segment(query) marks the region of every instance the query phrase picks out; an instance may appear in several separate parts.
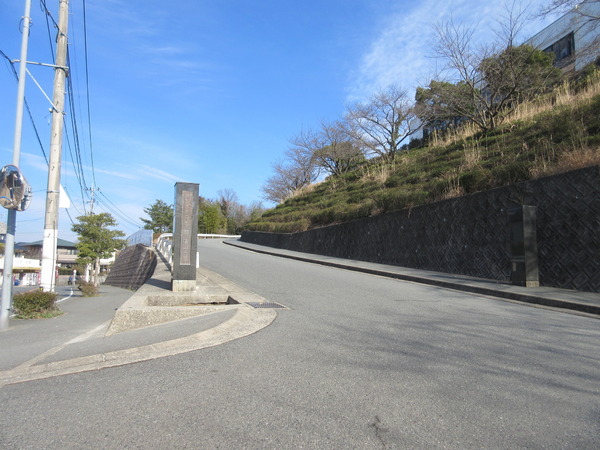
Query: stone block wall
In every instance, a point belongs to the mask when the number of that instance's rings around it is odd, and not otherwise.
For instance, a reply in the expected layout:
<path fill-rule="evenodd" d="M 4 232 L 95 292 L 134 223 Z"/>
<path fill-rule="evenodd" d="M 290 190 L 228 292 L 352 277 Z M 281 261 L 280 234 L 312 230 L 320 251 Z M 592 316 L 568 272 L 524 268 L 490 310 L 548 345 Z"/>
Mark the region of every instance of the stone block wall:
<path fill-rule="evenodd" d="M 509 282 L 511 269 L 509 208 L 518 205 L 537 206 L 537 230 L 540 285 L 600 293 L 600 166 L 594 166 L 570 172 L 387 214 L 291 234 L 244 232 L 241 239 L 248 242 L 297 251 L 484 278 Z"/>
<path fill-rule="evenodd" d="M 152 249 L 140 244 L 128 247 L 118 255 L 104 283 L 113 286 L 129 289 L 136 290 L 144 284 L 153 274 L 157 264 L 157 258 L 156 254 Z"/>

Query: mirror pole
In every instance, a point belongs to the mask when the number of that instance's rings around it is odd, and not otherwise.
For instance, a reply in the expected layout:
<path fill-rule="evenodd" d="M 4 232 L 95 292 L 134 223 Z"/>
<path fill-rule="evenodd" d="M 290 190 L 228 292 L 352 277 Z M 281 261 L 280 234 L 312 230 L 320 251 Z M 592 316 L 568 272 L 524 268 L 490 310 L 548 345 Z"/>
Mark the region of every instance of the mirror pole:
<path fill-rule="evenodd" d="M 28 46 L 29 30 L 31 22 L 30 14 L 31 0 L 25 0 L 25 10 L 23 18 L 23 23 L 18 86 L 15 130 L 13 154 L 13 164 L 18 167 L 20 162 L 20 153 L 22 129 L 23 108 L 25 88 L 27 54 Z M 8 212 L 3 274 L 2 296 L 0 310 L 0 331 L 8 328 L 12 299 L 12 283 L 14 248 L 16 224 L 16 210 L 9 209 Z"/>

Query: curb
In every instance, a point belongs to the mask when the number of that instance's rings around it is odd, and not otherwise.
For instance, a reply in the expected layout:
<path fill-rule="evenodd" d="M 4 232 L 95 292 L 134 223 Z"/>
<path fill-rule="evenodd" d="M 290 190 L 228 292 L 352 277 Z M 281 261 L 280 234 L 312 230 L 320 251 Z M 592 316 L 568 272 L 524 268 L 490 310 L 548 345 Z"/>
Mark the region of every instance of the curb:
<path fill-rule="evenodd" d="M 276 317 L 277 313 L 270 309 L 255 310 L 247 306 L 239 306 L 235 315 L 227 321 L 213 328 L 185 337 L 138 347 L 80 357 L 68 360 L 30 366 L 26 365 L 0 372 L 0 387 L 7 385 L 59 376 L 84 372 L 119 366 L 176 355 L 215 346 L 253 334 L 271 324 Z"/>
<path fill-rule="evenodd" d="M 268 308 L 254 308 L 251 304 L 270 304 L 266 299 L 235 284 L 222 276 L 202 267 L 197 270 L 199 291 L 175 295 L 162 285 L 167 277 L 166 267 L 158 266 L 152 283 L 146 283 L 125 302 L 116 312 L 112 320 L 83 335 L 51 349 L 15 367 L 0 372 L 0 388 L 6 385 L 120 366 L 198 350 L 223 344 L 255 333 L 271 324 L 277 316 L 276 310 Z M 224 322 L 211 328 L 193 334 L 156 343 L 44 363 L 44 360 L 60 351 L 68 345 L 79 342 L 79 338 L 94 334 L 100 329 L 107 327 L 105 338 L 117 333 L 165 324 L 200 316 L 206 316 L 228 310 L 235 310 L 234 315 Z M 178 300 L 187 299 L 193 296 L 209 300 L 214 293 L 223 294 L 235 299 L 236 303 L 230 304 L 179 306 Z M 149 300 L 153 301 L 175 306 L 154 306 Z"/>

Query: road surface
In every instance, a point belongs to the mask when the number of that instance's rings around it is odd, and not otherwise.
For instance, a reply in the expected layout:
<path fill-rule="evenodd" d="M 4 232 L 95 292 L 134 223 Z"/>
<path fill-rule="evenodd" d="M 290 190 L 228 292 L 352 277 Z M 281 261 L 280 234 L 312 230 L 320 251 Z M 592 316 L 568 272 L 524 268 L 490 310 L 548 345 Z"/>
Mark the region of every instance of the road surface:
<path fill-rule="evenodd" d="M 600 320 L 438 288 L 258 254 L 212 241 L 200 242 L 201 264 L 271 301 L 285 305 L 271 325 L 253 335 L 215 347 L 131 365 L 6 386 L 0 389 L 0 447 L 7 448 L 396 448 L 598 448 L 600 442 Z"/>

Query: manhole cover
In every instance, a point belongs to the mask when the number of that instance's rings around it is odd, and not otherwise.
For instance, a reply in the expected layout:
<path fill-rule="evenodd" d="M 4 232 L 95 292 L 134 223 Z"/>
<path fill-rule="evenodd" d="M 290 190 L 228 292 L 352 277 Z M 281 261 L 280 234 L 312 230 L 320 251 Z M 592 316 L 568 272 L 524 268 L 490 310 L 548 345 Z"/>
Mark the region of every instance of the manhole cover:
<path fill-rule="evenodd" d="M 248 302 L 246 303 L 254 308 L 281 308 L 286 309 L 287 307 L 278 303 L 274 302 Z"/>

